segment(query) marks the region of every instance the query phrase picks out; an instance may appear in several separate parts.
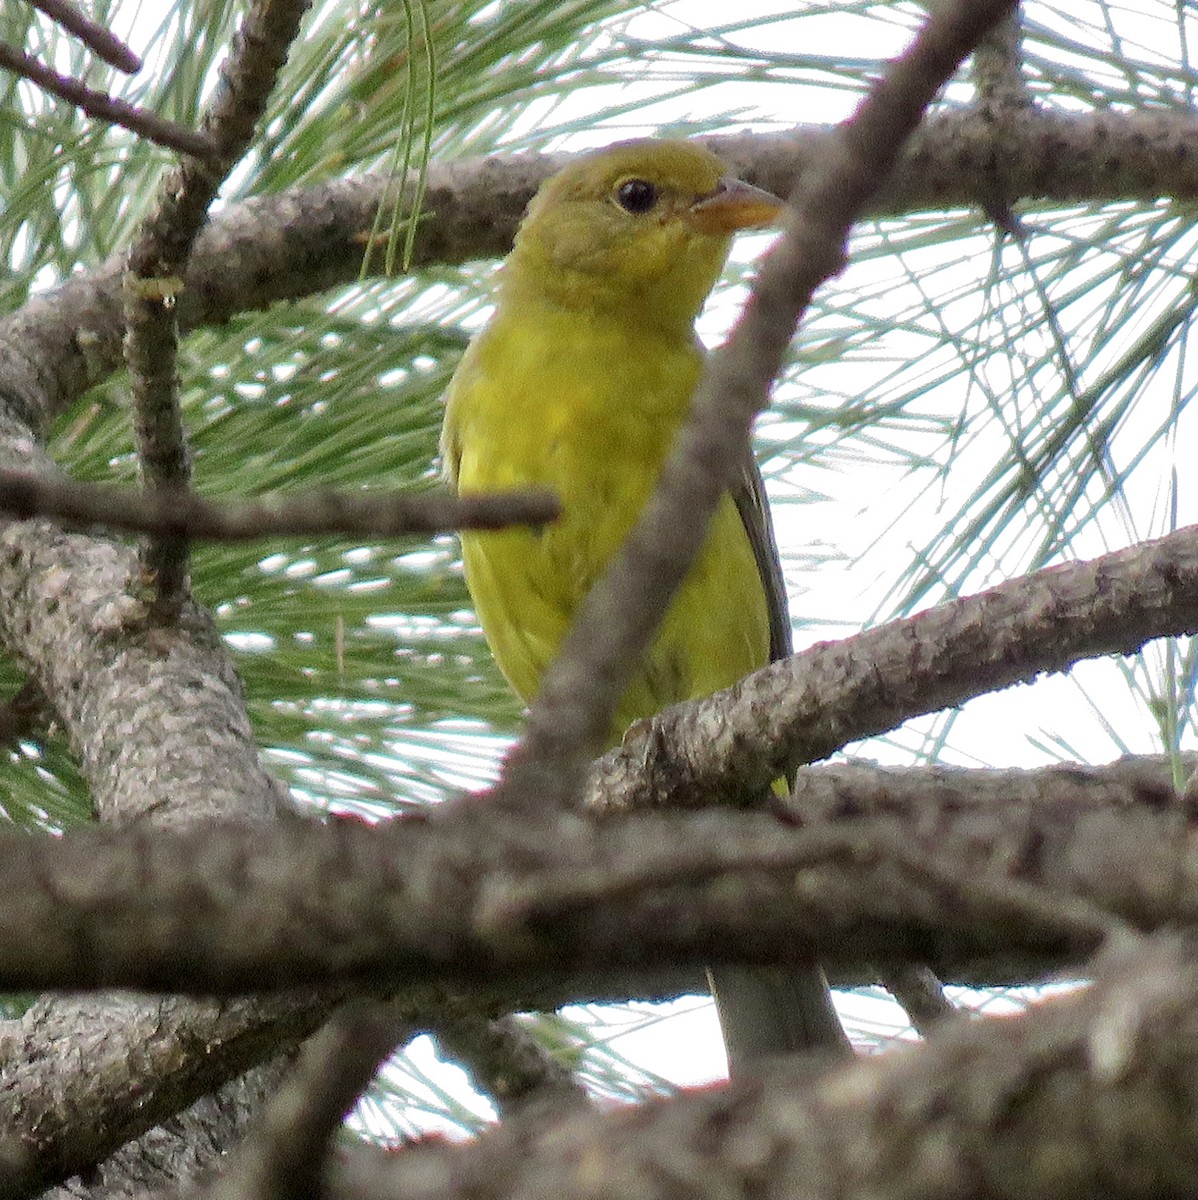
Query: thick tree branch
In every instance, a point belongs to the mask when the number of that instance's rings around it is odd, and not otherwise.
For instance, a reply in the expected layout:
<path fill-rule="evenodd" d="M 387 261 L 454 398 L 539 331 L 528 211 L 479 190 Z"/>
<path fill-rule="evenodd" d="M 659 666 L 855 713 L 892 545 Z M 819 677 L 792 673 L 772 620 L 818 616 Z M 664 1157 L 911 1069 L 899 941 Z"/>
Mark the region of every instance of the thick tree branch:
<path fill-rule="evenodd" d="M 318 1004 L 227 1005 L 211 1009 L 212 1023 L 197 1026 L 195 1012 L 177 1013 L 178 1002 L 166 1001 L 162 1009 L 139 1007 L 127 1030 L 136 1055 L 112 1031 L 94 1001 L 82 1000 L 77 1013 L 57 1004 L 39 1006 L 23 1023 L 6 1025 L 0 1044 L 0 1071 L 6 1108 L 21 1115 L 22 1144 L 30 1149 L 25 1195 L 102 1157 L 127 1137 L 160 1120 L 237 1069 L 260 1059 L 280 1035 L 267 1022 L 281 1020 L 291 1045 L 318 1024 L 324 1010 Z M 1094 831 L 1089 844 L 1099 844 L 1106 819 L 1117 830 L 1137 812 L 1163 818 L 1166 831 L 1175 803 L 1168 761 L 1132 759 L 1103 768 L 1063 767 L 1039 771 L 897 770 L 861 764 L 835 764 L 801 771 L 798 782 L 804 810 L 820 817 L 841 821 L 889 816 L 906 829 L 936 830 L 945 826 L 944 814 L 1000 814 L 989 836 L 996 845 L 1005 838 L 1009 856 L 1018 858 L 1023 839 L 1033 846 L 1041 820 L 1054 813 L 1056 826 L 1067 827 L 1080 820 Z M 521 992 L 521 1007 L 550 1007 L 570 999 L 664 994 L 658 986 L 645 990 L 624 971 L 600 971 L 593 965 L 552 989 Z M 831 962 L 833 981 L 848 986 L 876 976 L 872 963 Z M 1051 964 L 1042 959 L 1011 963 L 1007 979 L 1024 981 Z M 1156 867 L 1154 857 L 1139 864 L 1135 855 L 1128 859 L 1137 878 L 1147 881 Z M 702 985 L 697 971 L 679 978 L 674 991 L 694 990 Z M 410 1011 L 418 1023 L 422 1012 L 444 1011 L 442 1001 L 427 1001 Z M 132 1067 L 140 1101 L 135 1111 L 126 1104 Z M 201 1062 L 186 1053 L 202 1035 L 208 1048 Z M 1065 863 L 1072 853 L 1057 832 L 1057 859 Z M 1124 838 L 1111 847 L 1112 862 L 1131 842 Z M 660 982 L 660 964 L 650 974 Z"/>
<path fill-rule="evenodd" d="M 998 196 L 1008 205 L 1022 199 L 1055 202 L 1198 198 L 1198 118 L 1187 109 L 1133 113 L 1064 114 L 1027 111 L 996 126 L 971 111 L 934 115 L 915 136 L 886 189 L 875 200 L 875 211 L 890 214 L 953 206 L 986 208 Z M 391 185 L 383 178 L 337 181 L 233 204 L 210 220 L 197 242 L 178 303 L 181 331 L 225 323 L 234 315 L 357 281 L 366 237 L 380 204 L 386 205 Z M 120 362 L 120 260 L 74 277 L 0 321 L 0 395 L 38 429 Z M 525 204 L 538 184 L 566 161 L 564 156 L 526 156 L 433 163 L 413 267 L 505 255 Z M 827 130 L 802 128 L 784 135 L 731 135 L 705 139 L 748 179 L 784 196 L 824 147 Z"/>
<path fill-rule="evenodd" d="M 102 819 L 115 825 L 146 822 L 175 826 L 222 817 L 270 821 L 284 793 L 262 769 L 235 673 L 210 619 L 199 609 L 186 609 L 180 629 L 150 635 L 143 624 L 135 555 L 117 546 L 63 533 L 41 521 L 8 525 L 0 536 L 0 625 L 8 649 L 27 667 L 62 721 Z M 273 1001 L 260 1012 L 254 1005 L 194 1006 L 179 1002 L 60 998 L 2 1026 L 0 1095 L 22 1154 L 20 1185 L 35 1191 L 86 1166 L 253 1064 L 307 1035 L 328 1010 L 310 998 Z M 24 430 L 8 424 L 2 446 L 6 463 L 51 470 Z"/>
<path fill-rule="evenodd" d="M 874 964 L 925 963 L 945 979 L 1006 980 L 1072 964 L 1121 923 L 1147 929 L 1193 922 L 1198 911 L 1198 845 L 1175 809 L 1073 810 L 1054 804 L 993 810 L 938 807 L 933 797 L 916 822 L 881 816 L 845 817 L 798 830 L 756 813 L 641 817 L 592 828 L 568 812 L 530 824 L 476 810 L 451 823 L 401 822 L 385 828 L 284 826 L 248 837 L 238 826 L 179 832 L 82 830 L 57 841 L 9 838 L 0 865 L 0 987 L 123 985 L 228 992 L 338 979 L 378 988 L 439 980 L 472 986 L 505 1003 L 536 983 L 572 971 L 708 962 L 788 962 L 817 956 L 838 971 L 868 973 Z"/>
<path fill-rule="evenodd" d="M 1101 766 L 1067 763 L 1035 769 L 976 769 L 946 766 L 884 767 L 865 761 L 838 762 L 806 767 L 797 773 L 792 791 L 795 814 L 805 821 L 871 816 L 892 816 L 917 825 L 940 809 L 987 811 L 1039 807 L 1088 811 L 1137 809 L 1162 814 L 1177 810 L 1178 798 L 1174 790 L 1174 763 L 1166 756 L 1129 756 Z M 1198 769 L 1198 754 L 1181 756 L 1182 771 Z M 1187 820 L 1198 816 L 1198 808 L 1186 810 Z"/>
<path fill-rule="evenodd" d="M 190 606 L 178 631 L 151 633 L 144 624 L 145 598 L 139 590 L 136 557 L 120 546 L 64 532 L 44 522 L 9 523 L 0 534 L 0 625 L 8 650 L 29 670 L 62 720 L 102 820 L 123 824 L 148 819 L 165 826 L 216 817 L 270 820 L 283 796 L 281 789 L 262 768 L 234 667 L 206 611 Z M 38 473 L 54 470 L 22 430 L 10 424 L 0 445 L 9 464 Z"/>
<path fill-rule="evenodd" d="M 1094 965 L 1096 984 L 1080 994 L 1043 1004 L 1015 1020 L 951 1023 L 927 1044 L 816 1076 L 802 1066 L 783 1066 L 666 1103 L 600 1115 L 587 1113 L 545 1129 L 517 1123 L 463 1148 L 433 1141 L 390 1156 L 363 1147 L 347 1156 L 329 1200 L 460 1200 L 530 1200 L 563 1194 L 597 1200 L 752 1197 L 775 1200 L 801 1195 L 807 1200 L 991 1200 L 996 1197 L 1102 1196 L 1109 1200 L 1191 1195 L 1198 1189 L 1198 977 L 1193 946 L 1173 937 L 1115 947 Z"/>
<path fill-rule="evenodd" d="M 91 1171 L 132 1139 L 144 1138 L 137 1150 L 101 1172 L 125 1178 L 131 1160 L 143 1174 L 147 1157 L 181 1175 L 180 1147 L 193 1144 L 189 1166 L 197 1175 L 209 1169 L 233 1131 L 224 1123 L 214 1123 L 214 1114 L 234 1113 L 239 1121 L 271 1090 L 276 1072 L 267 1072 L 241 1087 L 237 1076 L 309 1037 L 333 1010 L 333 997 L 291 997 L 215 1002 L 104 995 L 39 1001 L 20 1021 L 0 1022 L 0 1100 L 14 1153 L 6 1171 L 0 1166 L 0 1196 L 7 1200 L 31 1197 L 81 1171 Z M 202 1139 L 192 1142 L 197 1128 L 206 1130 Z M 168 1130 L 153 1129 L 173 1117 Z"/>
<path fill-rule="evenodd" d="M 798 766 L 827 756 L 849 743 L 893 728 L 906 719 L 963 703 L 966 699 L 1067 668 L 1082 658 L 1105 654 L 1131 654 L 1152 638 L 1198 633 L 1198 526 L 1087 562 L 1055 566 L 838 642 L 825 642 L 753 674 L 730 689 L 702 701 L 668 709 L 597 766 L 592 785 L 604 805 L 628 808 L 682 804 L 687 793 L 743 804 Z"/>

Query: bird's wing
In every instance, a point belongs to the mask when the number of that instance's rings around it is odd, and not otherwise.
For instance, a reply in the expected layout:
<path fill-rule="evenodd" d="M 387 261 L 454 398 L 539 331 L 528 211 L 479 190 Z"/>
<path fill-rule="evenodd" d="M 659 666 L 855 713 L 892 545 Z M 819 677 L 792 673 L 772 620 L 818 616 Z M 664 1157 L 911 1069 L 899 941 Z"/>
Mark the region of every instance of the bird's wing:
<path fill-rule="evenodd" d="M 770 662 L 787 657 L 792 653 L 792 634 L 784 578 L 762 477 L 751 449 L 748 449 L 731 492 L 751 546 L 766 595 L 770 629 Z"/>

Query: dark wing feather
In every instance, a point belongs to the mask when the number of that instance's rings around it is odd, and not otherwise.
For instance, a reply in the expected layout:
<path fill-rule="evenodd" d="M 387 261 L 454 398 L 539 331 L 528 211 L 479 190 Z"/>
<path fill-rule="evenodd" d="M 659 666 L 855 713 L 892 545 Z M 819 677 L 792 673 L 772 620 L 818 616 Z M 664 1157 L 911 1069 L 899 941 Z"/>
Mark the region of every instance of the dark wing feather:
<path fill-rule="evenodd" d="M 770 661 L 776 661 L 792 654 L 793 645 L 785 583 L 762 476 L 750 449 L 731 492 L 750 543 L 767 597 L 770 634 Z"/>

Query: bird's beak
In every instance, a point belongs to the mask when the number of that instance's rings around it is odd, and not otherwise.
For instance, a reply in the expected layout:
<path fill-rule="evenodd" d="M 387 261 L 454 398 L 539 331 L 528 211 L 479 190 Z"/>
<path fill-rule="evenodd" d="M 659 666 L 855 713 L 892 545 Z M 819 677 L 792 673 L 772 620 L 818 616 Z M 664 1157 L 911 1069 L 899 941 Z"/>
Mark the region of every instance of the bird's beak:
<path fill-rule="evenodd" d="M 729 235 L 741 230 L 767 226 L 776 220 L 785 208 L 784 202 L 771 193 L 733 177 L 720 179 L 715 191 L 697 201 L 686 210 L 685 219 L 697 232 L 714 235 Z"/>

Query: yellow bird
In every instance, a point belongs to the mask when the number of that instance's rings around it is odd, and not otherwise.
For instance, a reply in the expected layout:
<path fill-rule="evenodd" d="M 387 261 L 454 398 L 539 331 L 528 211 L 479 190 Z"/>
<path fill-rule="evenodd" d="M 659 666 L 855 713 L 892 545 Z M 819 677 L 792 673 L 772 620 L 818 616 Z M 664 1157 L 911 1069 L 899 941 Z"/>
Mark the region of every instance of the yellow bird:
<path fill-rule="evenodd" d="M 533 199 L 500 273 L 494 315 L 469 347 L 450 387 L 441 444 L 445 473 L 463 495 L 534 486 L 550 488 L 561 499 L 562 517 L 546 528 L 462 533 L 467 582 L 484 632 L 501 669 L 521 697 L 531 701 L 581 602 L 627 535 L 653 489 L 698 381 L 703 357 L 693 322 L 722 271 L 734 232 L 767 224 L 780 213 L 778 198 L 728 175 L 718 157 L 689 142 L 646 139 L 622 143 L 582 158 L 548 181 Z M 619 706 L 611 737 L 615 745 L 629 725 L 675 703 L 708 695 L 791 650 L 782 579 L 759 473 L 751 460 L 716 510 L 704 549 L 672 603 L 647 657 Z M 805 969 L 720 968 L 712 979 L 732 1070 L 761 1057 L 815 1047 L 847 1047 L 821 971 L 815 965 Z"/>

